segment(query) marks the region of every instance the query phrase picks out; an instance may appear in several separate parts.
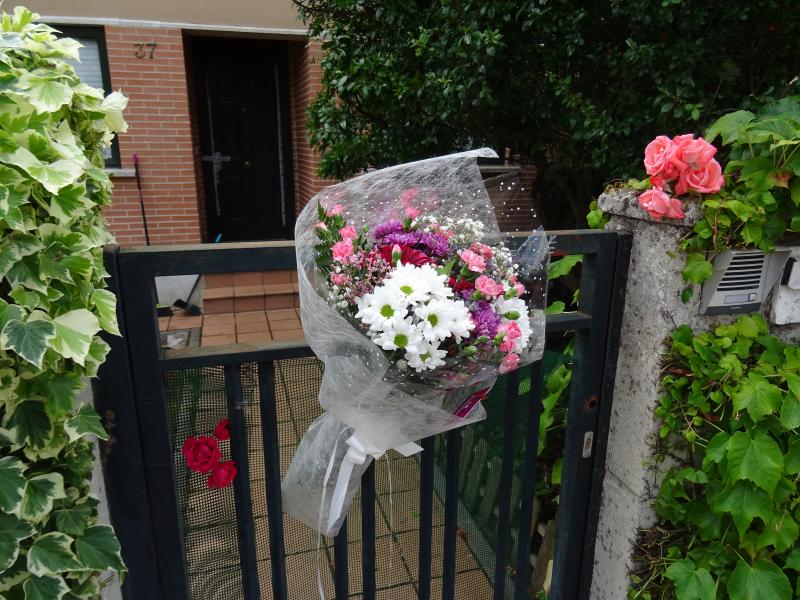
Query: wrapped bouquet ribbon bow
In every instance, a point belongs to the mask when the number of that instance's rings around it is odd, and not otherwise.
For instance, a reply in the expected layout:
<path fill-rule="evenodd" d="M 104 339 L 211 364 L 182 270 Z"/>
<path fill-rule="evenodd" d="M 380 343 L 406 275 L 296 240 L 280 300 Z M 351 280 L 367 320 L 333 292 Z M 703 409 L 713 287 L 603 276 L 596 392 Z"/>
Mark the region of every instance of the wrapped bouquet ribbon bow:
<path fill-rule="evenodd" d="M 301 441 L 282 484 L 285 511 L 325 536 L 336 536 L 371 461 L 393 448 L 407 457 L 421 450 L 415 441 L 486 418 L 482 402 L 499 375 L 539 359 L 544 349 L 546 278 L 549 246 L 546 234 L 539 228 L 513 253 L 502 239 L 492 203 L 477 166 L 478 157 L 497 157 L 487 149 L 419 161 L 371 172 L 322 190 L 298 216 L 295 233 L 302 322 L 307 342 L 325 366 L 318 400 L 326 412 L 312 423 Z"/>

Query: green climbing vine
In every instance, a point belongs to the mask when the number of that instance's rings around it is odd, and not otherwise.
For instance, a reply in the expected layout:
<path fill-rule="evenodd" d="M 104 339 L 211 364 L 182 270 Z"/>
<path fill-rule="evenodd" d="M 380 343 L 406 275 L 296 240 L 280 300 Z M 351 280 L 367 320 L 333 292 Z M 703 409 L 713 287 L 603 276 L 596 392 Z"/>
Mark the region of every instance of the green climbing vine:
<path fill-rule="evenodd" d="M 102 570 L 124 571 L 118 543 L 110 526 L 97 523 L 97 498 L 90 493 L 94 436 L 106 438 L 99 416 L 89 404 L 79 404 L 75 397 L 87 378 L 95 375 L 109 348 L 97 335 L 101 329 L 117 335 L 115 297 L 105 289 L 102 246 L 111 241 L 99 209 L 110 202 L 111 183 L 104 170 L 104 151 L 115 132 L 126 128 L 122 116 L 127 100 L 118 92 L 105 97 L 103 92 L 81 83 L 66 59 L 77 59 L 79 43 L 58 37 L 52 28 L 34 21 L 38 16 L 21 7 L 0 19 L 0 291 L 0 598 L 33 600 L 98 599 Z"/>

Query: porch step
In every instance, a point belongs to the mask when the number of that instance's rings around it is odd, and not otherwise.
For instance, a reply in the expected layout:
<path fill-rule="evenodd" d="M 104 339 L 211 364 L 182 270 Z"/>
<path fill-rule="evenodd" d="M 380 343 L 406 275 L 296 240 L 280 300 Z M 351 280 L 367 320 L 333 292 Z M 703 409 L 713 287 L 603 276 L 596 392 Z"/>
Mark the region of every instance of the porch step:
<path fill-rule="evenodd" d="M 279 271 L 251 272 L 209 274 L 204 275 L 203 302 L 203 310 L 205 315 L 299 308 L 297 273 L 292 270 Z"/>

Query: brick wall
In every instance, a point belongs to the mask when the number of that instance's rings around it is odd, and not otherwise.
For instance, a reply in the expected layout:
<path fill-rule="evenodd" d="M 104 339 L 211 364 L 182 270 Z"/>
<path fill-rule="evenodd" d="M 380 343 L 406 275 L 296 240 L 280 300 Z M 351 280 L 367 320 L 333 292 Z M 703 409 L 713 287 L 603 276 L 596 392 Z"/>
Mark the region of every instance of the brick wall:
<path fill-rule="evenodd" d="M 151 244 L 199 243 L 201 239 L 196 177 L 194 166 L 182 35 L 179 29 L 164 29 L 105 27 L 111 83 L 113 88 L 126 94 L 130 100 L 125 116 L 129 124 L 129 132 L 120 135 L 119 143 L 123 169 L 133 167 L 132 154 L 138 153 Z M 104 212 L 120 246 L 144 245 L 144 235 L 135 178 L 117 178 L 114 182 L 113 206 Z M 153 59 L 135 57 L 135 43 L 157 43 Z"/>
<path fill-rule="evenodd" d="M 293 42 L 289 44 L 290 89 L 291 99 L 295 207 L 296 215 L 314 195 L 324 187 L 336 182 L 320 178 L 317 173 L 318 157 L 309 144 L 307 130 L 307 107 L 321 89 L 321 75 L 320 60 L 322 56 L 321 42 L 310 40 L 306 42 Z"/>

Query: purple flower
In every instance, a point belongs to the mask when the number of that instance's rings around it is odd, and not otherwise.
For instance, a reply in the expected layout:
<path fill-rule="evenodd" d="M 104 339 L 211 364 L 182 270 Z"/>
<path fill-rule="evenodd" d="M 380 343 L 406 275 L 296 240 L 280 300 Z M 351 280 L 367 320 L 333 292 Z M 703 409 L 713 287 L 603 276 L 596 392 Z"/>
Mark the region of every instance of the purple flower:
<path fill-rule="evenodd" d="M 484 302 L 479 302 L 475 304 L 474 309 L 470 316 L 475 326 L 473 333 L 476 337 L 485 336 L 493 338 L 497 335 L 501 320 L 500 317 L 488 303 Z"/>
<path fill-rule="evenodd" d="M 395 232 L 384 235 L 382 241 L 385 244 L 392 245 L 396 244 L 401 245 L 413 246 L 419 243 L 421 234 L 418 232 Z"/>
<path fill-rule="evenodd" d="M 440 234 L 430 233 L 422 233 L 420 237 L 419 244 L 423 245 L 430 249 L 432 254 L 438 256 L 446 256 L 449 251 L 449 244 L 446 237 Z"/>
<path fill-rule="evenodd" d="M 375 239 L 379 239 L 385 236 L 393 233 L 402 232 L 403 226 L 399 220 L 389 220 L 376 226 L 373 231 L 373 235 Z"/>

